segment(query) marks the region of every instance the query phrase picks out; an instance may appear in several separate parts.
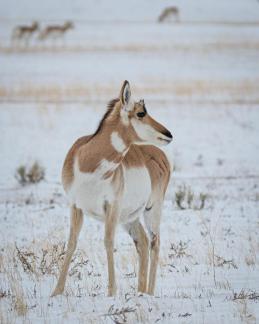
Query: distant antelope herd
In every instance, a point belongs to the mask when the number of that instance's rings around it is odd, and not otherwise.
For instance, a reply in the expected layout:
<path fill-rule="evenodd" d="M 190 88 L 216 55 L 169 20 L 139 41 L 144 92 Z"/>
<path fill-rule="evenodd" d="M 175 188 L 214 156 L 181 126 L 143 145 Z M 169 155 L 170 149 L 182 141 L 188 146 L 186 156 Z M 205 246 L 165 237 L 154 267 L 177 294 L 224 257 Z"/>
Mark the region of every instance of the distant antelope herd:
<path fill-rule="evenodd" d="M 41 40 L 61 38 L 63 36 L 70 30 L 74 28 L 74 26 L 73 22 L 69 21 L 67 21 L 62 24 L 53 24 L 48 25 L 42 29 L 40 29 L 40 25 L 36 20 L 29 25 L 20 25 L 15 27 L 12 34 L 12 40 L 25 40 L 27 43 L 31 37 L 37 33 L 38 33 L 38 35 L 37 39 L 43 41 Z"/>
<path fill-rule="evenodd" d="M 40 25 L 38 21 L 34 21 L 29 25 L 21 25 L 17 26 L 13 29 L 12 36 L 12 40 L 25 40 L 27 44 L 32 37 L 32 36 L 38 33 L 37 39 L 41 41 L 48 39 L 57 39 L 62 37 L 70 30 L 74 28 L 73 22 L 67 21 L 62 24 L 50 24 L 46 26 L 42 29 L 40 29 Z M 170 7 L 166 7 L 162 12 L 158 18 L 158 22 L 165 22 L 170 20 L 174 20 L 175 22 L 179 22 L 179 9 L 175 5 Z"/>

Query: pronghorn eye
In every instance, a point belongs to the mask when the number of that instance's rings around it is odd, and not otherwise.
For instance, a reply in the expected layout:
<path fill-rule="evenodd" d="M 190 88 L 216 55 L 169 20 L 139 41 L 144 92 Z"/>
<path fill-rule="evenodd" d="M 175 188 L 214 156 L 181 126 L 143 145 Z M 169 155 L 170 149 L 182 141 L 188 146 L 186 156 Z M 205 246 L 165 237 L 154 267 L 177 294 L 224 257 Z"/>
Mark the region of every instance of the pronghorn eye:
<path fill-rule="evenodd" d="M 138 117 L 143 118 L 146 114 L 146 112 L 142 111 L 144 112 L 138 112 L 137 115 Z"/>

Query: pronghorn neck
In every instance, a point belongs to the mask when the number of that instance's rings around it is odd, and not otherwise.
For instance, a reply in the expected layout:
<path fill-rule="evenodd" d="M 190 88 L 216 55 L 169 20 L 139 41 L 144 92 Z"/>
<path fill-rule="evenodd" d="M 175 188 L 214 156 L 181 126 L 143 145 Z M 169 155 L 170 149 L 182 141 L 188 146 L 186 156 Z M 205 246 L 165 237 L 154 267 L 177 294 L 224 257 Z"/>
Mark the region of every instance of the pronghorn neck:
<path fill-rule="evenodd" d="M 130 145 L 131 145 L 131 141 L 129 137 L 127 127 L 120 121 L 120 117 L 116 116 L 110 120 L 106 120 L 103 124 L 102 128 L 100 130 L 94 137 L 95 142 L 98 146 L 103 148 L 103 150 L 100 150 L 100 155 L 106 154 L 102 157 L 109 159 L 107 160 L 121 161 L 129 149 Z"/>
<path fill-rule="evenodd" d="M 131 142 L 127 130 L 128 127 L 122 123 L 119 115 L 113 115 L 103 120 L 101 125 L 85 146 L 80 150 L 78 156 L 79 170 L 83 172 L 96 174 L 97 178 L 106 179 L 112 176 L 114 171 L 118 168 L 130 148 Z"/>

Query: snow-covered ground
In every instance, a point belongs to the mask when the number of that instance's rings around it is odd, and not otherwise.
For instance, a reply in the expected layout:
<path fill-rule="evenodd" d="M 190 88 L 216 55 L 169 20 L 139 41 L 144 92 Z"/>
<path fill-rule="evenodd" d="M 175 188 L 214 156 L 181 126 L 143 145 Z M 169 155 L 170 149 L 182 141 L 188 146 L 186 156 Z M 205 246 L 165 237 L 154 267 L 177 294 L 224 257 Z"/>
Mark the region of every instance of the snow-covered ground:
<path fill-rule="evenodd" d="M 255 0 L 221 1 L 174 1 L 180 10 L 180 22 L 159 24 L 156 19 L 166 6 L 172 5 L 171 1 L 74 1 L 16 2 L 0 3 L 0 144 L 1 148 L 0 173 L 0 323 L 7 323 L 206 323 L 256 323 L 259 317 L 259 84 L 259 2 Z M 94 131 L 105 109 L 106 102 L 118 95 L 121 84 L 126 78 L 131 82 L 133 95 L 137 98 L 144 98 L 150 114 L 172 131 L 175 140 L 165 149 L 175 169 L 165 199 L 161 232 L 161 252 L 155 297 L 138 295 L 136 275 L 138 266 L 135 249 L 129 237 L 119 227 L 116 236 L 116 268 L 118 283 L 118 296 L 114 298 L 107 297 L 107 269 L 103 238 L 103 225 L 86 217 L 77 252 L 73 260 L 64 297 L 49 298 L 55 283 L 69 229 L 69 209 L 60 182 L 60 173 L 66 152 L 77 137 Z M 35 35 L 30 41 L 11 41 L 12 30 L 17 25 L 38 20 L 42 27 L 68 19 L 74 21 L 75 28 L 62 39 L 39 41 Z M 37 159 L 46 169 L 45 180 L 36 185 L 21 187 L 14 176 L 16 168 L 23 164 L 29 164 Z"/>

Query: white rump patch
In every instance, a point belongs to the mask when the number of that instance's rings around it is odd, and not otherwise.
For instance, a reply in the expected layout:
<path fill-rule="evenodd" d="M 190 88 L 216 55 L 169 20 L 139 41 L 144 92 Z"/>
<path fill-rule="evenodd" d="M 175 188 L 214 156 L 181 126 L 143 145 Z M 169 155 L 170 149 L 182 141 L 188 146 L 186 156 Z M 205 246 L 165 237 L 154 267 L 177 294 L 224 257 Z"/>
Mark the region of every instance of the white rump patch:
<path fill-rule="evenodd" d="M 117 152 L 122 153 L 126 148 L 126 146 L 123 140 L 119 135 L 118 132 L 112 132 L 111 137 L 111 143 L 114 148 Z"/>

